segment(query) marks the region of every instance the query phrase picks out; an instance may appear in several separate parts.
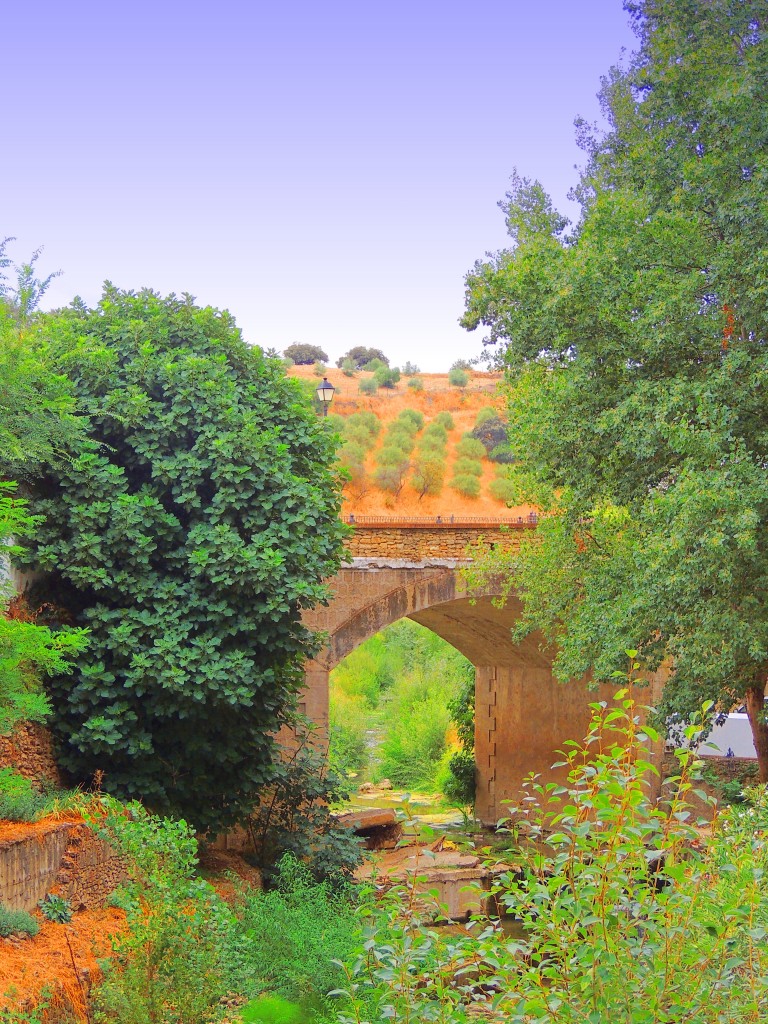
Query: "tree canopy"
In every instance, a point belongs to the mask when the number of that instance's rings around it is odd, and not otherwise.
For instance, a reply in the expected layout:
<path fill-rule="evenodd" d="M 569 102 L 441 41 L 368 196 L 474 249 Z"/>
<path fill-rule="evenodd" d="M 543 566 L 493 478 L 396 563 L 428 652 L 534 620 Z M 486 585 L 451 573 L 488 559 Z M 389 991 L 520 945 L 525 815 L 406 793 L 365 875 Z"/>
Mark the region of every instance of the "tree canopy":
<path fill-rule="evenodd" d="M 672 672 L 662 711 L 686 714 L 704 698 L 720 699 L 723 709 L 746 697 L 764 780 L 768 778 L 768 730 L 763 713 L 763 692 L 768 674 L 768 405 L 768 28 L 764 3 L 746 0 L 626 0 L 640 43 L 626 70 L 613 69 L 603 81 L 601 100 L 611 128 L 602 136 L 578 122 L 587 163 L 575 193 L 581 204 L 581 219 L 572 231 L 539 185 L 516 174 L 503 206 L 513 247 L 475 266 L 467 278 L 466 328 L 488 327 L 488 342 L 501 344 L 509 388 L 510 440 L 518 498 L 534 499 L 548 514 L 512 569 L 525 600 L 525 629 L 540 627 L 558 646 L 556 669 L 564 679 L 591 670 L 597 678 L 609 678 L 626 647 L 640 648 L 652 666 L 671 658 Z"/>
<path fill-rule="evenodd" d="M 355 346 L 339 358 L 336 365 L 340 367 L 348 360 L 351 362 L 356 370 L 361 370 L 373 361 L 377 360 L 389 367 L 389 360 L 381 350 L 375 348 L 362 346 Z"/>
<path fill-rule="evenodd" d="M 287 347 L 284 351 L 284 355 L 298 365 L 311 365 L 317 362 L 327 362 L 329 357 L 320 346 L 304 343 L 296 343 Z"/>
<path fill-rule="evenodd" d="M 45 517 L 32 544 L 29 562 L 48 572 L 45 591 L 91 631 L 91 645 L 70 677 L 54 676 L 51 686 L 62 764 L 80 780 L 103 770 L 107 789 L 123 797 L 139 797 L 156 810 L 186 817 L 200 828 L 220 829 L 248 813 L 270 775 L 275 733 L 286 719 L 302 678 L 302 660 L 317 644 L 300 622 L 301 610 L 325 598 L 323 580 L 338 568 L 343 537 L 332 439 L 301 397 L 299 386 L 286 378 L 283 364 L 246 345 L 229 314 L 196 306 L 190 296 L 162 298 L 153 292 L 124 293 L 108 285 L 98 307 L 89 311 L 80 306 L 48 318 L 47 332 L 57 368 L 73 379 L 78 411 L 88 417 L 93 447 L 72 461 L 48 470 L 36 483 L 34 510 Z"/>

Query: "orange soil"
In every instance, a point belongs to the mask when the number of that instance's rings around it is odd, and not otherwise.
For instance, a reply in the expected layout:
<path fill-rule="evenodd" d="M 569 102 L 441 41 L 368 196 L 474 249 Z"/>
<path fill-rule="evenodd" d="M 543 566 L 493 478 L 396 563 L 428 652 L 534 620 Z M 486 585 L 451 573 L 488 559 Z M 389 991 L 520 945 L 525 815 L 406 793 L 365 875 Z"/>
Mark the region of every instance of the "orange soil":
<path fill-rule="evenodd" d="M 328 367 L 327 378 L 337 390 L 330 411 L 344 417 L 359 411 L 373 411 L 382 423 L 379 444 L 388 425 L 407 407 L 420 411 L 427 422 L 441 411 L 451 412 L 455 426 L 448 434 L 445 484 L 440 495 L 420 498 L 417 491 L 407 482 L 397 497 L 370 485 L 366 493 L 359 495 L 350 484 L 344 489 L 343 515 L 381 515 L 393 517 L 430 516 L 459 516 L 500 518 L 525 516 L 534 509 L 529 506 L 511 509 L 489 495 L 488 486 L 496 476 L 497 465 L 484 459 L 480 495 L 476 498 L 467 498 L 450 488 L 456 445 L 464 434 L 474 428 L 478 410 L 487 406 L 503 409 L 503 397 L 500 393 L 501 374 L 471 371 L 467 387 L 462 389 L 450 386 L 447 374 L 419 374 L 425 389 L 417 392 L 407 386 L 408 378 L 402 378 L 395 389 L 381 389 L 373 396 L 359 394 L 359 381 L 371 377 L 372 373 L 360 372 L 348 378 L 338 368 Z M 289 375 L 320 383 L 311 366 L 294 366 L 289 369 Z M 376 468 L 374 447 L 366 462 L 367 471 L 372 474 Z"/>
<path fill-rule="evenodd" d="M 51 998 L 50 1011 L 52 1018 L 58 1007 L 69 1005 L 79 1020 L 88 1020 L 82 991 L 72 966 L 72 955 L 80 973 L 85 972 L 92 981 L 99 976 L 98 959 L 110 954 L 111 940 L 123 930 L 126 917 L 121 910 L 109 907 L 75 914 L 67 926 L 41 919 L 41 929 L 36 937 L 24 939 L 0 939 L 0 1009 L 15 1010 L 30 1009 L 39 1003 L 47 990 Z M 73 951 L 70 955 L 67 937 Z"/>

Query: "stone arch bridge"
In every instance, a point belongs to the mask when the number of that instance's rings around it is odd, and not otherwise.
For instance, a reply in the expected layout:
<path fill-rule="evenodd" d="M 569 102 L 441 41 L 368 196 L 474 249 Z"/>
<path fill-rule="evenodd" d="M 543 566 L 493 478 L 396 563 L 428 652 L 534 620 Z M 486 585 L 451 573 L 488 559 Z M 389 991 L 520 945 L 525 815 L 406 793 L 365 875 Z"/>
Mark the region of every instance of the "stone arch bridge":
<path fill-rule="evenodd" d="M 476 667 L 476 711 L 477 817 L 491 825 L 506 813 L 504 801 L 518 798 L 522 781 L 531 771 L 552 775 L 551 767 L 566 739 L 583 739 L 589 719 L 589 702 L 610 696 L 614 687 L 598 694 L 581 681 L 562 686 L 553 679 L 550 660 L 540 651 L 540 637 L 533 635 L 521 643 L 513 643 L 510 631 L 521 611 L 519 602 L 511 597 L 502 609 L 494 606 L 491 592 L 470 600 L 459 569 L 469 562 L 468 548 L 480 539 L 506 547 L 518 545 L 522 532 L 535 527 L 536 517 L 506 519 L 349 517 L 356 529 L 349 543 L 352 558 L 329 583 L 334 595 L 329 605 L 306 613 L 305 624 L 328 634 L 327 646 L 306 666 L 306 683 L 301 709 L 325 731 L 328 723 L 328 674 L 349 652 L 386 626 L 405 616 L 429 628 L 460 651 Z"/>

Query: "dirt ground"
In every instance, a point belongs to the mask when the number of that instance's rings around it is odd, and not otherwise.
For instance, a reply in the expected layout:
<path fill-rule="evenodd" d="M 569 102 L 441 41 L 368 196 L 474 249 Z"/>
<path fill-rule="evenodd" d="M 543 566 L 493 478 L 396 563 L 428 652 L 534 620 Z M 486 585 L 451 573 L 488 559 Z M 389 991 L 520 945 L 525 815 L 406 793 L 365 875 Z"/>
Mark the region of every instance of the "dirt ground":
<path fill-rule="evenodd" d="M 425 389 L 416 392 L 408 386 L 408 378 L 402 378 L 395 389 L 380 388 L 374 396 L 360 394 L 359 382 L 373 375 L 362 371 L 348 378 L 337 367 L 328 367 L 327 377 L 336 390 L 330 412 L 346 417 L 358 411 L 373 411 L 382 423 L 381 438 L 388 424 L 407 408 L 419 410 L 427 421 L 444 410 L 450 413 L 456 426 L 448 435 L 445 483 L 441 495 L 420 497 L 417 491 L 407 483 L 396 498 L 372 485 L 364 494 L 357 493 L 350 484 L 344 490 L 343 515 L 383 515 L 391 517 L 436 516 L 458 516 L 500 518 L 525 516 L 533 509 L 528 506 L 511 509 L 489 495 L 488 487 L 497 474 L 497 465 L 484 459 L 480 495 L 476 498 L 464 497 L 449 486 L 455 459 L 454 449 L 464 433 L 474 429 L 478 410 L 490 406 L 503 410 L 504 400 L 500 388 L 503 375 L 471 371 L 466 389 L 450 386 L 447 374 L 419 374 Z M 289 375 L 313 382 L 320 382 L 311 365 L 290 367 Z M 366 460 L 367 475 L 373 475 L 375 464 L 375 447 Z"/>

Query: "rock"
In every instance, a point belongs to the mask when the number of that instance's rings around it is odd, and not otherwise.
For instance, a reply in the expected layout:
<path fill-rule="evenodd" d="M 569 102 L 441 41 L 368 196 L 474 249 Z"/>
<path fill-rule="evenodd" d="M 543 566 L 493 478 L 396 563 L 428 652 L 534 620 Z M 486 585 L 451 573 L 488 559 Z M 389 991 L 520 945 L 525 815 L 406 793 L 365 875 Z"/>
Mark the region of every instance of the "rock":
<path fill-rule="evenodd" d="M 364 794 L 373 793 L 376 789 L 372 783 L 368 782 L 363 782 L 358 788 L 358 792 Z"/>
<path fill-rule="evenodd" d="M 379 782 L 377 788 L 382 791 L 392 790 L 393 786 L 390 780 L 385 778 Z"/>

